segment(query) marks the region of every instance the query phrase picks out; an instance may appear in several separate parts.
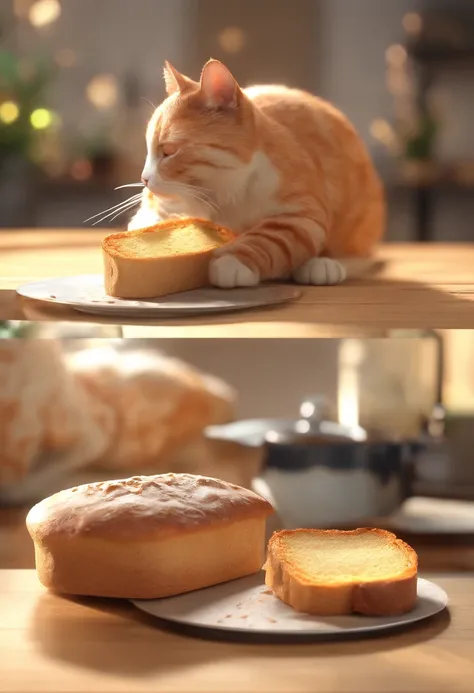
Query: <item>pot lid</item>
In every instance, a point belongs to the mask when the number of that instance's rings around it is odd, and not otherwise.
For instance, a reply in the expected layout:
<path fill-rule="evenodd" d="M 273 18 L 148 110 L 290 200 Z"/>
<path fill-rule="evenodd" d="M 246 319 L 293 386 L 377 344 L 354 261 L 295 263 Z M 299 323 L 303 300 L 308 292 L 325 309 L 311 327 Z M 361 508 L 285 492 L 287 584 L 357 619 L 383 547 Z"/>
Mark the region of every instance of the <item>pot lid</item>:
<path fill-rule="evenodd" d="M 362 442 L 366 440 L 368 436 L 363 428 L 347 426 L 329 420 L 326 414 L 327 409 L 325 399 L 318 397 L 309 397 L 304 399 L 300 407 L 300 414 L 298 418 L 266 418 L 234 421 L 230 423 L 210 426 L 205 429 L 205 437 L 211 440 L 233 442 L 250 447 L 260 447 L 264 445 L 283 445 L 292 443 L 311 444 L 311 439 L 322 442 L 349 442 L 353 441 Z"/>
<path fill-rule="evenodd" d="M 290 422 L 282 422 L 270 428 L 265 435 L 265 442 L 271 445 L 306 444 L 333 444 L 355 442 L 362 442 L 367 440 L 367 432 L 359 426 L 347 426 L 327 419 L 327 404 L 324 397 L 307 397 L 300 406 L 300 418 Z"/>

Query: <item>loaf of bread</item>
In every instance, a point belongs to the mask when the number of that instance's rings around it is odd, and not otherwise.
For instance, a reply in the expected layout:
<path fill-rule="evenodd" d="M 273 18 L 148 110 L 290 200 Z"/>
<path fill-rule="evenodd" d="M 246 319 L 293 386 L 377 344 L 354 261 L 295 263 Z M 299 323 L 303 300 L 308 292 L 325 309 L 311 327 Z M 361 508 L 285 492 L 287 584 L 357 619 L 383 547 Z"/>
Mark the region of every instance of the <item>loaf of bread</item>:
<path fill-rule="evenodd" d="M 29 504 L 74 484 L 129 475 L 177 471 L 215 476 L 246 485 L 250 471 L 243 475 L 236 475 L 233 469 L 237 464 L 218 464 L 222 460 L 215 456 L 211 459 L 202 445 L 203 431 L 208 425 L 226 423 L 234 419 L 235 391 L 223 381 L 184 362 L 161 353 L 151 344 L 108 344 L 63 352 L 59 341 L 45 339 L 0 340 L 0 503 Z M 181 463 L 181 451 L 187 451 L 185 464 Z"/>
<path fill-rule="evenodd" d="M 53 482 L 57 477 L 84 466 L 103 453 L 108 445 L 108 437 L 90 413 L 85 396 L 66 366 L 60 345 L 57 341 L 40 339 L 14 339 L 0 341 L 0 501 L 6 503 L 21 503 Z M 53 463 L 56 455 L 61 461 L 59 467 Z"/>
<path fill-rule="evenodd" d="M 108 447 L 95 461 L 95 466 L 117 472 L 144 473 L 163 471 L 177 471 L 170 464 L 169 456 L 197 439 L 206 426 L 226 423 L 233 420 L 236 395 L 233 389 L 220 379 L 202 372 L 180 360 L 160 353 L 154 346 L 147 348 L 142 347 L 117 349 L 110 346 L 97 346 L 67 356 L 68 368 L 88 397 L 88 410 L 108 437 Z"/>
<path fill-rule="evenodd" d="M 378 529 L 360 529 L 349 531 L 300 529 L 280 531 L 274 534 L 269 541 L 267 558 L 264 568 L 266 575 L 265 581 L 278 598 L 299 612 L 327 616 L 356 613 L 375 616 L 397 615 L 411 611 L 415 607 L 417 596 L 417 555 L 413 549 L 390 532 Z"/>
<path fill-rule="evenodd" d="M 192 218 L 175 218 L 148 228 L 125 232 L 115 233 L 106 237 L 102 244 L 104 264 L 104 281 L 106 293 L 111 296 L 127 299 L 154 298 L 198 288 L 208 285 L 208 268 L 212 252 L 232 240 L 234 236 L 231 232 L 210 222 Z"/>
<path fill-rule="evenodd" d="M 31 509 L 27 517 L 27 526 L 34 543 L 37 573 L 42 584 L 55 592 L 82 595 L 138 599 L 161 598 L 195 590 L 248 575 L 260 571 L 264 559 L 266 518 L 272 511 L 271 505 L 252 491 L 212 478 L 182 474 L 167 474 L 155 476 L 138 476 L 119 481 L 94 483 L 65 490 L 42 501 Z"/>

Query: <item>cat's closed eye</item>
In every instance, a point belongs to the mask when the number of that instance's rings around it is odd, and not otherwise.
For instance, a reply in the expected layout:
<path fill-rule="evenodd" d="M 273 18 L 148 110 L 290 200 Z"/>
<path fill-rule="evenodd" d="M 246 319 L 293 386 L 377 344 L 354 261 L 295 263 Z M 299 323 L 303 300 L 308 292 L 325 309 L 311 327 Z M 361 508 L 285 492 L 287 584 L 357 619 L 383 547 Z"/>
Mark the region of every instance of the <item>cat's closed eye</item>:
<path fill-rule="evenodd" d="M 172 156 L 177 153 L 179 149 L 179 145 L 175 143 L 163 143 L 160 148 L 163 158 L 166 158 Z"/>

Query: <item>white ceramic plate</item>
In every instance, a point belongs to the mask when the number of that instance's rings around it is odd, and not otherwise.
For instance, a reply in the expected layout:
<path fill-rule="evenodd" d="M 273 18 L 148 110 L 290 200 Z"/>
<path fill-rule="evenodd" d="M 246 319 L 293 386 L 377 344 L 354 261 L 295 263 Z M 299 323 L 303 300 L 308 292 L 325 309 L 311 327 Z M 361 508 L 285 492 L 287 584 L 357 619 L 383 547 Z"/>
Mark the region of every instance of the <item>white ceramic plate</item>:
<path fill-rule="evenodd" d="M 154 316 L 169 317 L 176 315 L 186 315 L 227 312 L 253 308 L 295 300 L 301 296 L 301 291 L 296 287 L 281 285 L 264 285 L 256 287 L 242 288 L 228 290 L 209 287 L 149 300 L 127 300 L 110 297 L 105 294 L 102 275 L 80 275 L 73 277 L 52 278 L 29 283 L 18 288 L 16 293 L 26 298 L 69 306 L 82 313 L 128 317 L 150 317 Z"/>
<path fill-rule="evenodd" d="M 418 579 L 418 603 L 413 611 L 405 615 L 393 617 L 340 616 L 336 617 L 316 617 L 298 613 L 273 596 L 264 584 L 262 574 L 257 574 L 249 577 L 171 598 L 152 600 L 133 600 L 134 605 L 151 615 L 174 623 L 208 629 L 238 632 L 250 632 L 263 635 L 341 637 L 387 631 L 431 617 L 445 608 L 448 601 L 446 593 L 435 584 L 424 579 Z"/>

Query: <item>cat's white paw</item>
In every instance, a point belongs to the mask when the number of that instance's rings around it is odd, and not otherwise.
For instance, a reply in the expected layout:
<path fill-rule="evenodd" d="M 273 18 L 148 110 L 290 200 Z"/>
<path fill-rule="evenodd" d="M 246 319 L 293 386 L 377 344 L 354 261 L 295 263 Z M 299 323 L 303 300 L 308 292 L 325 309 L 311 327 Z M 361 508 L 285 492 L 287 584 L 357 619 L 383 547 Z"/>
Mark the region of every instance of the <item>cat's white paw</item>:
<path fill-rule="evenodd" d="M 212 285 L 221 288 L 229 288 L 255 286 L 259 283 L 260 279 L 259 274 L 249 268 L 232 255 L 223 255 L 210 261 L 210 265 L 209 278 Z"/>
<path fill-rule="evenodd" d="M 341 283 L 346 279 L 346 271 L 343 265 L 335 259 L 315 257 L 307 261 L 293 272 L 293 278 L 298 284 L 323 286 L 334 285 Z"/>

